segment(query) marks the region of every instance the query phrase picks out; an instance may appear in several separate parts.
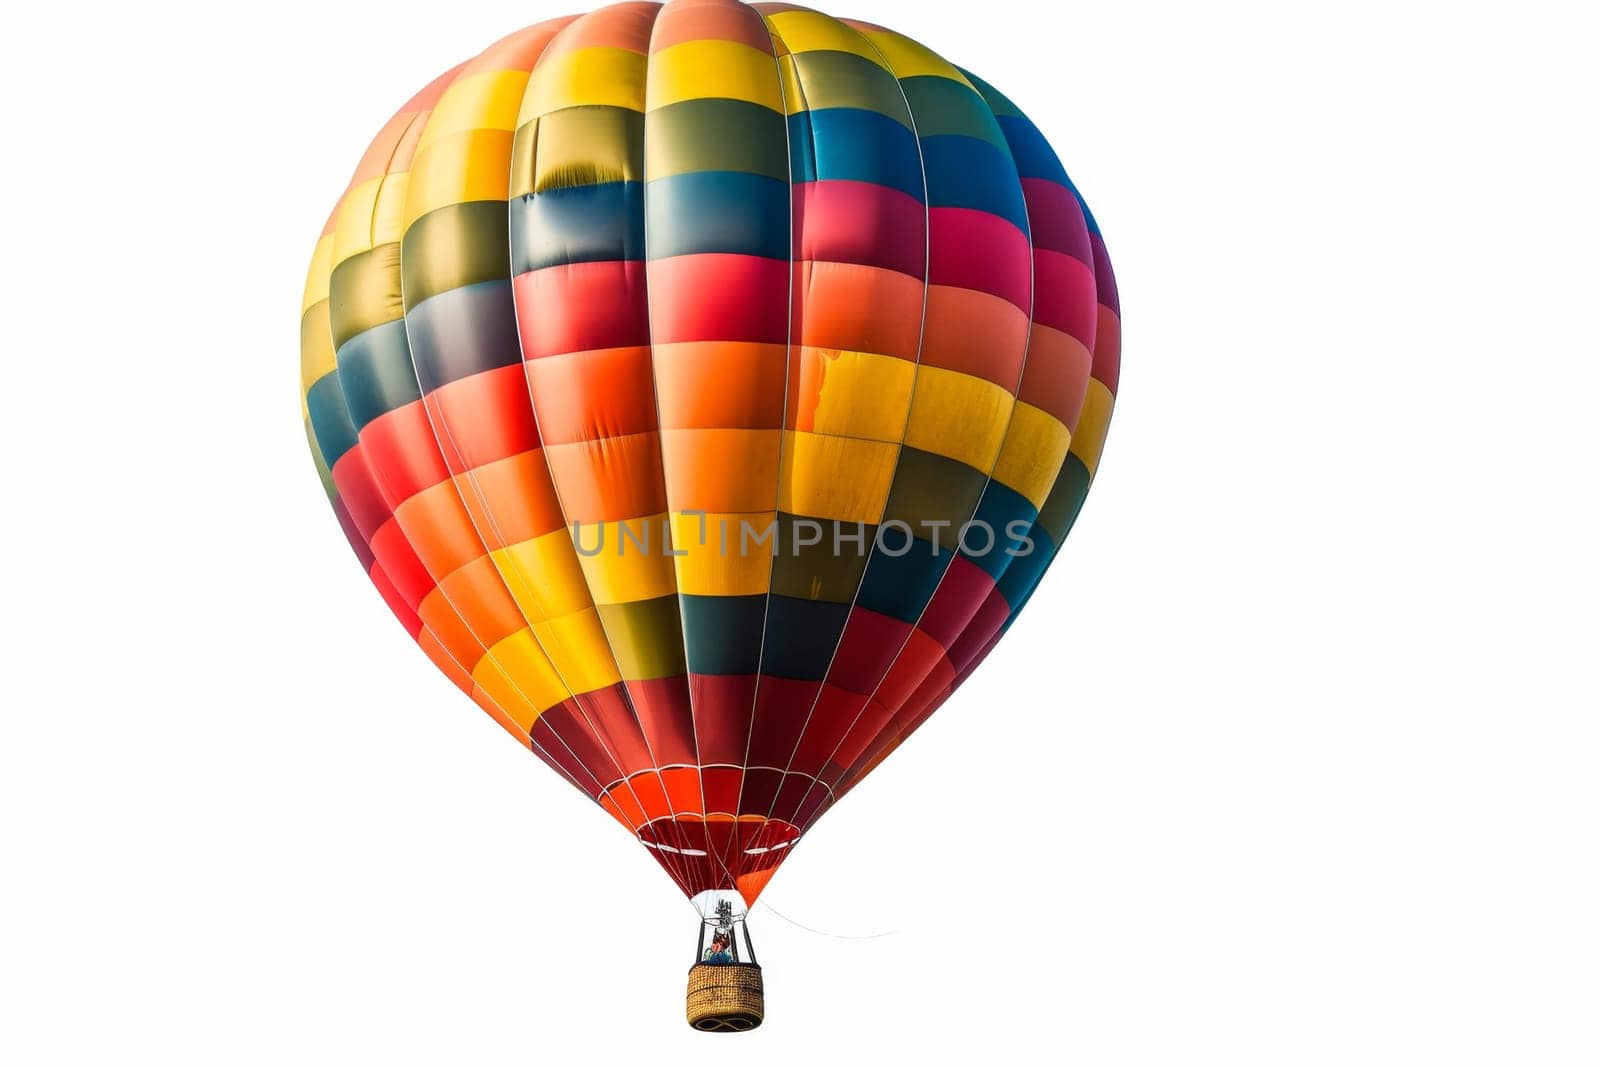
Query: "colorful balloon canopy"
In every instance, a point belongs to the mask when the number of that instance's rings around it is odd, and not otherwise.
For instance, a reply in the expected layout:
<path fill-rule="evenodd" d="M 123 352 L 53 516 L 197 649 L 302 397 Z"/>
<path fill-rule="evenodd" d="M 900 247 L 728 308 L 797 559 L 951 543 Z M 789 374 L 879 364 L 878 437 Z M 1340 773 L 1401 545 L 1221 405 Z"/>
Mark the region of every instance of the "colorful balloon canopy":
<path fill-rule="evenodd" d="M 982 80 L 896 32 L 783 4 L 675 0 L 620 4 L 522 29 L 430 83 L 387 122 L 367 151 L 317 243 L 302 308 L 303 411 L 314 457 L 346 537 L 395 615 L 440 670 L 526 746 L 637 836 L 686 894 L 736 888 L 751 902 L 810 825 L 949 698 L 1004 634 L 1058 552 L 1094 477 L 1117 387 L 1120 329 L 1115 282 L 1098 229 L 1048 142 L 1016 106 Z M 1022 709 L 988 708 L 985 715 L 1016 730 Z"/>

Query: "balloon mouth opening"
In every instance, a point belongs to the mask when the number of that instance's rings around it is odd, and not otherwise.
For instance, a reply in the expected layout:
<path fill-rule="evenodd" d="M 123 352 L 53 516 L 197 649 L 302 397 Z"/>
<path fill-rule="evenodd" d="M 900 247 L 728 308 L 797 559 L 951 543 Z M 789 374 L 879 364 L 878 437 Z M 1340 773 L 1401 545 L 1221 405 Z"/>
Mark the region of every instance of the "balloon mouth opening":
<path fill-rule="evenodd" d="M 718 915 L 721 905 L 725 902 L 731 906 L 731 914 L 733 918 L 742 919 L 748 915 L 751 905 L 738 888 L 719 888 L 701 891 L 690 898 L 690 903 L 703 919 L 711 919 Z"/>
<path fill-rule="evenodd" d="M 693 899 L 706 892 L 723 892 L 736 897 L 741 911 L 747 911 L 801 836 L 800 828 L 785 819 L 752 817 L 742 819 L 694 814 L 660 817 L 636 829 L 636 838 L 680 886 L 686 897 Z"/>

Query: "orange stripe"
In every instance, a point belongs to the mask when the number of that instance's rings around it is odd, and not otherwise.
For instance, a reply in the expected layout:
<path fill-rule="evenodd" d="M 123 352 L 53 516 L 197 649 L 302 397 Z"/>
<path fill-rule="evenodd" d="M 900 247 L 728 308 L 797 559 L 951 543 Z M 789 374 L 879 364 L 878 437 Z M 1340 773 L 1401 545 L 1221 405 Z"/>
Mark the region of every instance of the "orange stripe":
<path fill-rule="evenodd" d="M 787 351 L 786 345 L 736 341 L 699 341 L 658 345 L 655 350 L 657 391 L 663 428 L 779 427 L 783 416 Z"/>
<path fill-rule="evenodd" d="M 851 264 L 807 261 L 797 266 L 793 307 L 794 333 L 800 344 L 882 354 L 915 361 L 921 332 L 924 284 L 921 279 L 883 268 Z"/>
<path fill-rule="evenodd" d="M 656 427 L 655 401 L 648 384 L 651 378 L 651 350 L 648 345 L 594 350 L 538 358 L 525 363 L 529 387 L 535 400 L 540 435 L 548 445 L 651 431 Z"/>
<path fill-rule="evenodd" d="M 434 665 L 454 684 L 468 694 L 472 693 L 474 684 L 470 673 L 430 629 L 424 628 L 417 636 L 418 644 Z"/>
<path fill-rule="evenodd" d="M 652 27 L 661 5 L 656 3 L 619 3 L 592 12 L 580 18 L 560 34 L 551 44 L 546 54 L 545 61 L 555 56 L 582 48 L 595 47 L 617 48 L 644 54 L 648 52 Z"/>
<path fill-rule="evenodd" d="M 467 512 L 462 505 L 456 486 L 448 481 L 422 491 L 398 506 L 395 515 L 417 555 L 431 576 L 447 574 L 484 553 L 484 548 Z"/>
<path fill-rule="evenodd" d="M 530 71 L 551 39 L 578 16 L 564 16 L 527 27 L 497 41 L 462 67 L 460 77 L 483 72 L 505 70 Z"/>
<path fill-rule="evenodd" d="M 471 627 L 484 646 L 491 647 L 506 637 L 523 629 L 526 623 L 514 600 L 510 596 L 492 560 L 487 556 L 481 556 L 440 580 L 439 588 Z"/>
<path fill-rule="evenodd" d="M 667 492 L 674 511 L 693 510 L 727 513 L 768 512 L 774 508 L 781 437 L 778 429 L 688 429 L 663 431 L 663 448 L 667 457 L 666 472 Z"/>
<path fill-rule="evenodd" d="M 545 451 L 565 515 L 573 521 L 600 522 L 660 514 L 666 510 L 667 504 L 660 477 L 661 465 L 660 439 L 654 432 L 585 442 L 548 446 Z"/>
<path fill-rule="evenodd" d="M 1023 360 L 1030 321 L 1028 315 L 1003 298 L 973 290 L 932 284 L 928 289 L 927 319 L 922 350 L 922 363 L 988 379 L 1010 392 L 1016 389 Z"/>
<path fill-rule="evenodd" d="M 425 597 L 417 610 L 427 629 L 449 654 L 462 665 L 464 671 L 469 672 L 474 669 L 484 656 L 484 647 L 472 633 L 468 625 L 448 602 L 443 592 L 436 588 Z"/>
<path fill-rule="evenodd" d="M 1085 397 L 1092 355 L 1081 341 L 1067 333 L 1035 322 L 1031 331 L 1026 364 L 1018 398 L 1054 416 L 1066 426 L 1072 427 L 1076 422 Z"/>
<path fill-rule="evenodd" d="M 771 38 L 763 20 L 746 6 L 733 0 L 675 0 L 663 8 L 657 20 L 651 43 L 651 52 L 658 52 L 673 45 L 696 40 L 725 40 L 743 43 L 769 54 L 773 51 Z M 774 67 L 774 79 L 778 75 Z"/>
<path fill-rule="evenodd" d="M 542 450 L 532 450 L 478 468 L 455 479 L 465 504 L 483 540 L 491 550 L 518 543 L 550 532 L 565 525 L 550 478 L 549 470 Z"/>

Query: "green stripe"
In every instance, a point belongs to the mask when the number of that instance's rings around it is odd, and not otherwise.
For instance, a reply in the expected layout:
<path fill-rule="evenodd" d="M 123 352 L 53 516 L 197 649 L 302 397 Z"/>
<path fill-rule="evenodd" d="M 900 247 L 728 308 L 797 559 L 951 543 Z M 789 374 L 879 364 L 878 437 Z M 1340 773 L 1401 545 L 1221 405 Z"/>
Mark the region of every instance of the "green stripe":
<path fill-rule="evenodd" d="M 910 128 L 911 123 L 905 99 L 896 78 L 889 72 L 859 55 L 835 51 L 813 51 L 795 54 L 794 63 L 803 101 L 789 101 L 791 111 L 796 103 L 803 103 L 806 110 L 816 111 L 834 108 L 851 108 L 877 112 Z"/>
<path fill-rule="evenodd" d="M 400 289 L 400 244 L 393 242 L 351 257 L 334 268 L 329 282 L 331 327 L 333 342 L 336 348 L 351 338 L 376 326 L 403 318 L 403 308 Z"/>
<path fill-rule="evenodd" d="M 979 499 L 988 481 L 988 475 L 959 461 L 909 446 L 902 446 L 883 520 L 884 525 L 896 519 L 911 526 L 914 536 L 931 541 L 936 523 L 949 523 L 938 530 L 941 544 L 952 544 L 955 533 L 975 512 Z"/>
<path fill-rule="evenodd" d="M 679 102 L 647 114 L 644 127 L 645 168 L 650 180 L 678 174 L 705 171 L 731 171 L 757 174 L 788 182 L 787 126 L 784 117 L 762 106 L 745 101 L 711 98 Z"/>
<path fill-rule="evenodd" d="M 638 111 L 607 105 L 580 105 L 555 111 L 519 128 L 514 137 L 510 191 L 513 198 L 548 189 L 644 180 L 644 115 Z"/>
<path fill-rule="evenodd" d="M 668 677 L 683 674 L 686 670 L 678 602 L 675 594 L 648 600 L 617 604 L 598 604 L 597 608 L 603 628 L 615 653 L 618 667 L 624 678 L 642 679 Z"/>
<path fill-rule="evenodd" d="M 853 600 L 876 536 L 877 524 L 862 524 L 860 545 L 856 541 L 857 524 L 781 513 L 777 517 L 779 552 L 773 563 L 771 593 L 800 599 L 847 603 Z M 800 534 L 810 541 L 818 535 L 814 526 L 796 528 L 797 519 L 804 519 L 821 528 L 821 542 L 813 545 L 798 546 Z M 840 539 L 835 546 L 835 531 Z"/>
<path fill-rule="evenodd" d="M 436 210 L 415 221 L 405 234 L 401 261 L 406 312 L 433 295 L 470 285 L 509 279 L 509 251 L 506 202 L 496 200 L 450 205 Z"/>
<path fill-rule="evenodd" d="M 901 82 L 916 122 L 917 134 L 922 138 L 944 135 L 963 135 L 987 141 L 1009 155 L 1009 147 L 994 115 L 979 95 L 965 85 L 947 78 L 935 76 L 917 76 L 905 79 Z"/>
<path fill-rule="evenodd" d="M 1022 111 L 1007 97 L 992 86 L 969 71 L 962 69 L 962 72 L 977 89 L 992 112 L 998 117 L 1026 118 Z"/>
<path fill-rule="evenodd" d="M 1080 458 L 1070 451 L 1038 517 L 1038 524 L 1048 531 L 1057 544 L 1064 541 L 1085 499 L 1090 486 L 1091 476 Z"/>

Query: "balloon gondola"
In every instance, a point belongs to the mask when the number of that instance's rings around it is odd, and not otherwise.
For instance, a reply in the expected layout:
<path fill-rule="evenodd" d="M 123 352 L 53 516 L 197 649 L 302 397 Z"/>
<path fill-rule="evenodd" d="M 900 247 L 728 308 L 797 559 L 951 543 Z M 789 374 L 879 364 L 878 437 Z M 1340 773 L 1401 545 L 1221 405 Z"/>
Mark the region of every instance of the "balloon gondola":
<path fill-rule="evenodd" d="M 691 1027 L 707 1032 L 742 1032 L 759 1026 L 764 1016 L 764 984 L 745 916 L 728 896 L 712 893 L 713 902 L 704 908 L 695 960 L 689 971 L 685 1016 Z"/>
<path fill-rule="evenodd" d="M 385 123 L 317 240 L 302 307 L 302 411 L 314 459 L 345 535 L 386 603 L 431 661 L 514 737 L 634 835 L 687 898 L 734 905 L 735 960 L 711 964 L 699 949 L 690 976 L 689 1023 L 703 1029 L 748 1029 L 762 1021 L 761 979 L 742 917 L 812 825 L 941 706 L 993 649 L 1036 588 L 1077 516 L 1099 461 L 1118 381 L 1121 320 L 1114 279 L 1097 226 L 1043 135 L 1005 95 L 906 36 L 785 4 L 677 0 L 615 5 L 521 29 L 434 80 Z M 702 932 L 722 929 L 720 913 L 702 911 Z"/>

